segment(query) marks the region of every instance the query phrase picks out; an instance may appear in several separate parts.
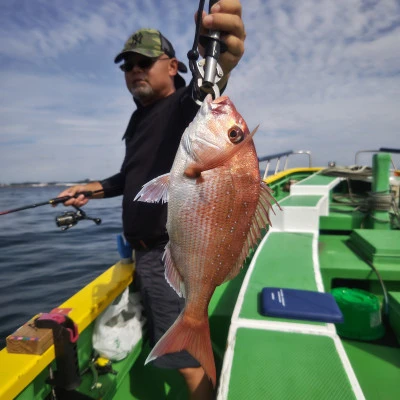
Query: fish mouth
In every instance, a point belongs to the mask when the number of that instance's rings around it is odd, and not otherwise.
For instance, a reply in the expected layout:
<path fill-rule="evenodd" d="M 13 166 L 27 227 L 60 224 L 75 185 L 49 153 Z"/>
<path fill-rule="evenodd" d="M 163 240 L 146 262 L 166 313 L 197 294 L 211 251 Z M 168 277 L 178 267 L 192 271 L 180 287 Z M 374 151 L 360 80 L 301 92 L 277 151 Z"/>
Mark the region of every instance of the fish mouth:
<path fill-rule="evenodd" d="M 217 97 L 214 101 L 211 94 L 209 94 L 205 97 L 204 101 L 205 103 L 210 104 L 214 104 L 229 103 L 231 102 L 228 96 L 224 95 L 224 96 Z"/>
<path fill-rule="evenodd" d="M 231 102 L 228 96 L 224 95 L 226 96 L 221 96 L 217 98 L 213 101 L 211 102 L 214 104 L 222 104 L 220 103 L 226 104 L 231 103 Z"/>
<path fill-rule="evenodd" d="M 235 109 L 229 97 L 227 96 L 222 96 L 217 98 L 213 100 L 211 95 L 209 94 L 208 94 L 203 102 L 202 113 L 204 115 L 211 113 L 216 116 L 230 112 L 229 108 L 231 108 Z"/>

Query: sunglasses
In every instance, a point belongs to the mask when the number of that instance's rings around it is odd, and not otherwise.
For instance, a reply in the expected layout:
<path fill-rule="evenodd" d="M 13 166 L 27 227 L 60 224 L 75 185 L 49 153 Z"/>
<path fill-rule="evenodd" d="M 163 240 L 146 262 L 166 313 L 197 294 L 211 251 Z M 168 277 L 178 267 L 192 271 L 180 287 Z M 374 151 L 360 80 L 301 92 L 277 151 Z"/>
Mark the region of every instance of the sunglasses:
<path fill-rule="evenodd" d="M 129 72 L 136 66 L 137 66 L 141 69 L 148 69 L 152 67 L 155 62 L 165 60 L 170 60 L 170 58 L 154 58 L 146 57 L 138 60 L 134 62 L 132 61 L 125 61 L 125 63 L 121 65 L 120 64 L 120 69 L 124 72 Z"/>

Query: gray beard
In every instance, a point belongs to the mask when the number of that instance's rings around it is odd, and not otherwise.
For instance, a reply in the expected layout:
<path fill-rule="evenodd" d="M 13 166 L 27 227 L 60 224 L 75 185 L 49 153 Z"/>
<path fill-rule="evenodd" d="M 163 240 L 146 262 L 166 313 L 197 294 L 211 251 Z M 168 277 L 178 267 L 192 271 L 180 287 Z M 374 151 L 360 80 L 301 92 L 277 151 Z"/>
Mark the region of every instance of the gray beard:
<path fill-rule="evenodd" d="M 148 100 L 152 99 L 154 95 L 154 91 L 150 85 L 144 85 L 146 86 L 141 86 L 134 88 L 130 90 L 131 93 L 135 99 L 141 102 L 145 102 Z"/>

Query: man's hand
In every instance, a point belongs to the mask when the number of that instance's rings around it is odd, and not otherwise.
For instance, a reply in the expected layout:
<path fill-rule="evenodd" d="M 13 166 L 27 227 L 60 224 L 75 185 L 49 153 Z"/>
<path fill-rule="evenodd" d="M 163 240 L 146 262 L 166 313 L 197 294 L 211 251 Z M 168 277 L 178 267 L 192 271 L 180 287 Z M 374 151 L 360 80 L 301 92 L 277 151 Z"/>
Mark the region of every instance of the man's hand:
<path fill-rule="evenodd" d="M 238 63 L 244 52 L 244 43 L 246 36 L 244 26 L 242 19 L 242 8 L 239 0 L 220 0 L 218 3 L 214 4 L 209 15 L 203 12 L 202 25 L 200 34 L 206 34 L 210 30 L 216 30 L 221 32 L 221 40 L 225 42 L 228 50 L 220 55 L 219 63 L 224 73 L 224 78 L 217 84 L 221 89 L 226 83 L 230 72 Z M 204 49 L 200 45 L 199 50 L 201 55 L 204 56 Z"/>
<path fill-rule="evenodd" d="M 98 190 L 102 190 L 102 186 L 101 186 L 100 182 L 92 182 L 85 185 L 79 185 L 73 186 L 67 189 L 60 193 L 57 197 L 70 196 L 74 196 L 80 192 L 91 191 L 93 192 Z M 83 195 L 79 195 L 78 197 L 70 199 L 63 203 L 66 206 L 72 206 L 81 207 L 88 203 L 90 199 Z M 97 193 L 90 198 L 99 198 L 103 197 L 103 193 Z"/>

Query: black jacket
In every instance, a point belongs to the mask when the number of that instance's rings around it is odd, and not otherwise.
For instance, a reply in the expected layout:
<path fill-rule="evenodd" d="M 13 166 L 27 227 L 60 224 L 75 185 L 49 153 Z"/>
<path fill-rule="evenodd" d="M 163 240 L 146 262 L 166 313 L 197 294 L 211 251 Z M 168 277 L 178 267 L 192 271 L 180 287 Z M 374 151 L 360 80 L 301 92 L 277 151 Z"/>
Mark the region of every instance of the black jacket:
<path fill-rule="evenodd" d="M 139 105 L 136 111 L 132 115 L 124 136 L 126 143 L 126 153 L 121 169 L 119 173 L 101 182 L 105 192 L 105 197 L 111 197 L 123 194 L 123 225 L 125 237 L 131 242 L 139 240 L 155 242 L 159 238 L 166 238 L 167 204 L 138 202 L 133 200 L 144 184 L 156 177 L 169 172 L 171 168 L 183 133 L 198 111 L 198 107 L 191 97 L 191 86 L 185 88 L 181 88 L 169 96 L 145 107 Z"/>

